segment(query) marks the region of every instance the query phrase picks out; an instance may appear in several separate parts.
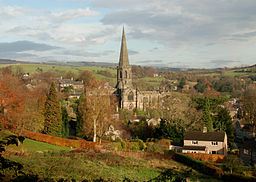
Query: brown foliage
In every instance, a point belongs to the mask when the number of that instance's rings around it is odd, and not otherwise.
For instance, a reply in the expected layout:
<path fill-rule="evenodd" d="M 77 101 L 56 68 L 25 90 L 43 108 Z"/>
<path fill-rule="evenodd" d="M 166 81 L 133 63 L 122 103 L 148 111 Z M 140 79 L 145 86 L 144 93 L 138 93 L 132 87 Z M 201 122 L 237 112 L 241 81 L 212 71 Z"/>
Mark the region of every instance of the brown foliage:
<path fill-rule="evenodd" d="M 20 115 L 23 111 L 24 99 L 25 91 L 24 93 L 24 88 L 21 81 L 17 78 L 11 75 L 7 74 L 2 74 L 0 78 L 0 121 L 3 127 L 7 128 L 16 129 L 18 126 L 22 121 L 22 117 L 20 117 Z"/>
<path fill-rule="evenodd" d="M 203 161 L 210 162 L 222 163 L 224 158 L 224 155 L 213 154 L 209 154 L 193 153 L 187 153 L 187 155 L 188 155 L 195 159 Z"/>

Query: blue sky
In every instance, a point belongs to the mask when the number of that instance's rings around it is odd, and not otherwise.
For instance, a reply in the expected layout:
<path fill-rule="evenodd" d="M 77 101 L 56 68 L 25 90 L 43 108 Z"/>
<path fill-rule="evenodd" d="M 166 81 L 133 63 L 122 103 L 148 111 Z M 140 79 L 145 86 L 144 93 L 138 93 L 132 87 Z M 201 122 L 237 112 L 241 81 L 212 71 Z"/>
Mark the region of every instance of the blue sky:
<path fill-rule="evenodd" d="M 250 0 L 136 0 L 13 0 L 0 0 L 0 58 L 5 58 L 30 61 L 89 61 L 118 63 L 119 56 L 122 26 L 125 26 L 128 50 L 131 64 L 193 68 L 204 68 L 231 67 L 245 65 L 251 65 L 256 63 L 256 56 L 255 52 L 256 42 L 256 0 Z"/>

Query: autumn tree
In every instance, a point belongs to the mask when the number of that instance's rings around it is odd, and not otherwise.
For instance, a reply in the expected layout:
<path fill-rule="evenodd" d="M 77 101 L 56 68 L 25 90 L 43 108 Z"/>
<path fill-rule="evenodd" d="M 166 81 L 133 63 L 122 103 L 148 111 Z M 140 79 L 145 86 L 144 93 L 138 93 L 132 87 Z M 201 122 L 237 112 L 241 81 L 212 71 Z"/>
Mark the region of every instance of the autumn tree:
<path fill-rule="evenodd" d="M 95 87 L 93 86 L 98 85 L 94 83 L 97 82 L 96 78 L 94 77 L 90 71 L 84 70 L 86 71 L 81 72 L 79 76 L 78 77 L 79 80 L 83 80 L 84 83 L 86 87 Z"/>
<path fill-rule="evenodd" d="M 58 136 L 58 137 L 62 136 L 62 125 L 61 110 L 60 101 L 59 103 L 58 95 L 55 84 L 56 83 L 52 82 L 45 104 L 45 111 L 44 115 L 45 117 L 44 128 L 44 132 L 47 134 L 54 136 Z"/>
<path fill-rule="evenodd" d="M 166 95 L 163 99 L 163 101 L 162 105 L 159 110 L 161 117 L 162 118 L 172 122 L 173 124 L 177 123 L 177 124 L 185 129 L 190 130 L 198 130 L 202 124 L 202 112 L 196 109 L 196 105 L 188 94 L 181 93 L 177 92 L 171 92 L 173 93 Z"/>
<path fill-rule="evenodd" d="M 86 137 L 89 138 L 93 138 L 93 141 L 96 142 L 96 138 L 98 138 L 100 142 L 111 124 L 114 120 L 113 115 L 114 115 L 117 104 L 116 104 L 114 96 L 105 88 L 104 89 L 104 84 L 100 83 L 96 83 L 98 84 L 93 86 L 97 88 L 86 88 L 85 97 L 83 103 L 83 104 L 80 108 L 83 114 L 81 117 L 83 121 L 83 131 Z"/>
<path fill-rule="evenodd" d="M 1 72 L 0 75 L 0 120 L 2 127 L 7 128 L 14 129 L 18 129 L 22 124 L 23 120 L 22 116 L 23 110 L 24 100 L 26 96 L 24 90 L 24 86 L 21 81 L 16 77 L 11 75 L 7 72 Z"/>

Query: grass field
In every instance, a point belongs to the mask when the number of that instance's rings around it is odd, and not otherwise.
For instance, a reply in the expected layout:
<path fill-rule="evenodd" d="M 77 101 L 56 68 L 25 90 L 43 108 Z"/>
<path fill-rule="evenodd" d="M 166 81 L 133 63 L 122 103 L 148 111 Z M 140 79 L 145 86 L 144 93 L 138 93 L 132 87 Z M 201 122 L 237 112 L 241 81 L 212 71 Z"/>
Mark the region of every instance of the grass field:
<path fill-rule="evenodd" d="M 166 170 L 169 169 L 177 170 L 182 172 L 190 170 L 192 169 L 171 159 L 162 159 L 150 158 L 149 156 L 143 157 L 137 157 L 123 156 L 110 152 L 103 153 L 88 149 L 86 150 L 72 151 L 68 148 L 60 147 L 28 139 L 27 139 L 19 146 L 11 145 L 7 147 L 4 157 L 12 161 L 20 163 L 23 167 L 22 172 L 27 175 L 32 176 L 36 176 L 36 178 L 43 180 L 57 181 L 63 179 L 70 181 L 73 179 L 77 181 L 87 180 L 91 181 L 95 179 L 102 179 L 105 181 L 123 181 L 125 178 L 133 181 L 147 181 L 156 177 Z M 190 181 L 217 181 L 216 179 L 192 170 Z M 1 132 L 0 139 L 11 134 L 10 132 Z M 15 179 L 15 173 L 11 173 Z M 9 176 L 8 179 L 12 179 Z"/>
<path fill-rule="evenodd" d="M 81 67 L 63 66 L 48 65 L 34 64 L 20 64 L 10 65 L 6 65 L 2 64 L 4 65 L 0 65 L 0 67 L 12 66 L 14 73 L 17 68 L 22 68 L 23 71 L 30 74 L 37 73 L 39 69 L 40 70 L 44 72 L 50 71 L 53 72 L 63 75 L 68 72 L 71 72 L 77 75 L 79 75 L 81 72 L 86 70 L 92 72 L 93 76 L 95 76 L 97 79 L 104 80 L 111 82 L 111 81 L 115 80 L 116 70 L 114 69 L 98 67 Z M 97 73 L 99 71 L 106 71 L 112 74 L 114 76 L 112 77 L 107 77 Z"/>
<path fill-rule="evenodd" d="M 86 150 L 76 153 L 65 151 L 50 151 L 42 153 L 33 152 L 29 152 L 22 156 L 10 154 L 5 155 L 5 157 L 11 160 L 22 164 L 27 174 L 36 174 L 41 179 L 51 179 L 55 180 L 64 179 L 70 180 L 73 179 L 77 181 L 99 179 L 101 178 L 105 181 L 122 181 L 127 178 L 133 181 L 147 181 L 156 177 L 166 170 L 171 169 L 177 170 L 182 172 L 190 170 L 192 169 L 172 160 L 162 159 L 157 159 L 134 157 L 122 156 L 112 153 L 95 153 L 95 151 Z M 193 170 L 190 180 L 193 181 L 218 181 L 217 179 L 204 175 Z"/>
<path fill-rule="evenodd" d="M 70 151 L 70 148 L 65 147 L 61 147 L 45 143 L 36 141 L 29 139 L 25 139 L 25 140 L 22 145 L 17 146 L 15 145 L 11 145 L 7 147 L 7 150 L 21 152 L 19 151 L 29 152 L 42 151 L 40 152 L 49 151 Z"/>

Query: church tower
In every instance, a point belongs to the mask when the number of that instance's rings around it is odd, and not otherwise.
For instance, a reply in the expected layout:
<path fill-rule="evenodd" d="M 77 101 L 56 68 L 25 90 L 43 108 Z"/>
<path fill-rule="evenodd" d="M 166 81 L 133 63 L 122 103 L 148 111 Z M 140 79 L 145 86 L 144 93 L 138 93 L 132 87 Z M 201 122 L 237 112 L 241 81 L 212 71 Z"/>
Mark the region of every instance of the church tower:
<path fill-rule="evenodd" d="M 132 109 L 136 108 L 136 91 L 137 90 L 133 89 L 132 82 L 132 71 L 131 67 L 129 63 L 128 53 L 127 49 L 125 33 L 124 28 L 123 26 L 122 40 L 121 43 L 121 49 L 120 53 L 119 64 L 117 67 L 117 86 L 116 84 L 118 98 L 119 100 L 119 107 L 123 108 L 124 109 L 132 110 Z"/>
<path fill-rule="evenodd" d="M 132 87 L 132 74 L 131 67 L 129 63 L 128 53 L 127 49 L 125 33 L 124 28 L 123 26 L 123 32 L 122 36 L 121 49 L 120 53 L 119 64 L 117 68 L 117 86 L 115 86 L 119 89 L 123 89 L 127 88 Z"/>

